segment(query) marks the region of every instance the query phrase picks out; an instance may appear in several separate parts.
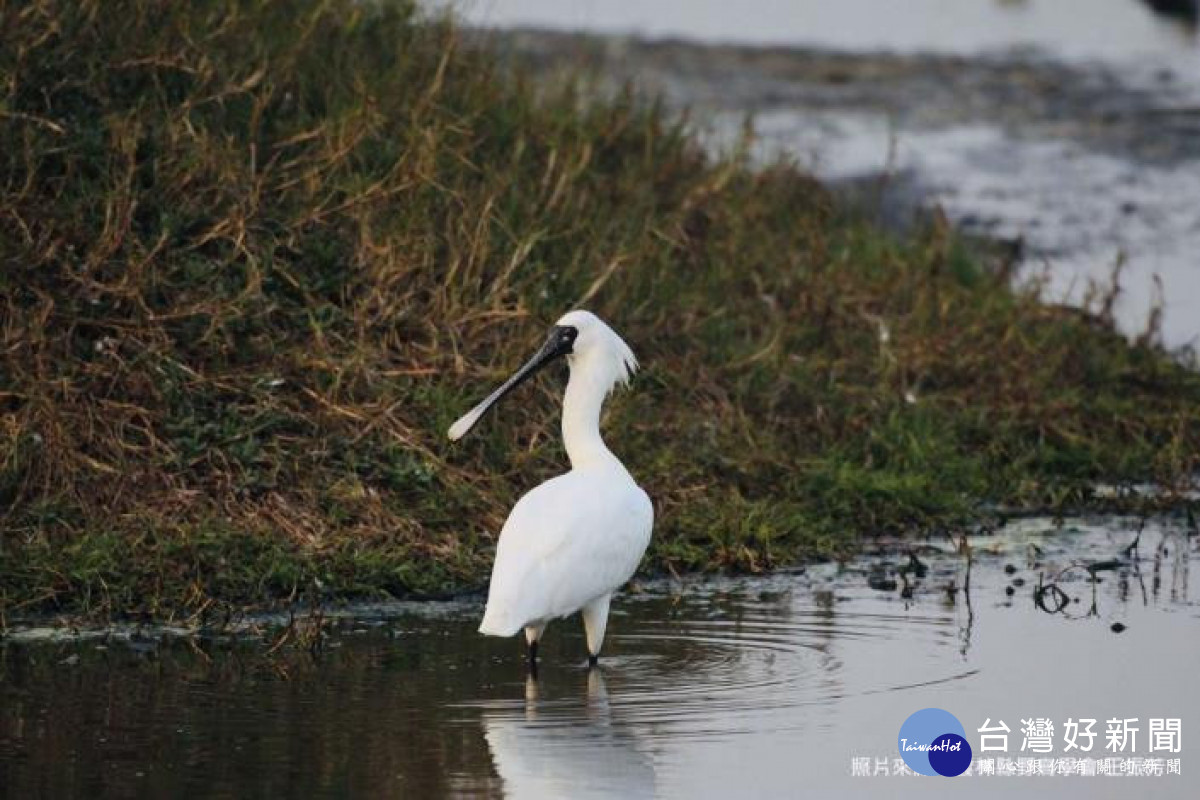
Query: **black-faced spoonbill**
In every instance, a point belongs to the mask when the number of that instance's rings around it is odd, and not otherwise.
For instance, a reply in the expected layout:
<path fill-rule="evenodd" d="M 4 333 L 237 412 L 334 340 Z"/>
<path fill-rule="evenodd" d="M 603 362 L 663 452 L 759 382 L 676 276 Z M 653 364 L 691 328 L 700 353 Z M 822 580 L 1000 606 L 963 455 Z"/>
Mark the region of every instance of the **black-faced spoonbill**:
<path fill-rule="evenodd" d="M 549 621 L 582 611 L 590 662 L 596 664 L 604 637 L 611 597 L 634 573 L 649 543 L 654 511 L 648 497 L 604 443 L 599 430 L 601 408 L 606 396 L 618 384 L 625 384 L 638 366 L 633 352 L 613 330 L 591 312 L 575 310 L 559 319 L 542 348 L 500 387 L 450 427 L 448 434 L 453 441 L 462 438 L 497 401 L 555 358 L 565 355 L 571 371 L 563 402 L 562 435 L 572 470 L 537 486 L 518 501 L 503 526 L 497 547 L 486 610 L 479 631 L 487 635 L 509 637 L 524 629 L 531 670 L 536 670 L 537 644 Z"/>

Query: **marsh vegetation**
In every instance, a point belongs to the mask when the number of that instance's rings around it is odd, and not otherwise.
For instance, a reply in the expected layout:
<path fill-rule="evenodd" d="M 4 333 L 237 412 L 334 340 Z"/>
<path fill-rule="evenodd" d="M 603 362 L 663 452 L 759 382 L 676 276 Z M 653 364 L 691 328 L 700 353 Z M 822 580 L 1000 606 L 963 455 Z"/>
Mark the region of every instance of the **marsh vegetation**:
<path fill-rule="evenodd" d="M 43 611 L 217 620 L 237 609 L 298 598 L 439 596 L 481 586 L 503 516 L 520 493 L 563 468 L 550 377 L 523 389 L 526 400 L 464 447 L 449 448 L 445 428 L 519 361 L 564 309 L 589 306 L 618 326 L 646 366 L 636 393 L 616 397 L 606 418 L 620 456 L 657 504 L 647 573 L 723 570 L 758 572 L 802 559 L 849 555 L 874 536 L 964 532 L 1003 511 L 1185 506 L 1200 452 L 1200 375 L 1166 355 L 1151 336 L 1132 342 L 1115 333 L 1103 302 L 1088 313 L 1044 305 L 938 219 L 901 237 L 840 206 L 826 188 L 790 162 L 752 166 L 744 153 L 708 154 L 680 118 L 632 91 L 594 94 L 582 80 L 538 82 L 404 2 L 89 2 L 0 4 L 0 397 L 0 620 Z M 1096 485 L 1154 482 L 1162 491 L 1097 495 Z"/>

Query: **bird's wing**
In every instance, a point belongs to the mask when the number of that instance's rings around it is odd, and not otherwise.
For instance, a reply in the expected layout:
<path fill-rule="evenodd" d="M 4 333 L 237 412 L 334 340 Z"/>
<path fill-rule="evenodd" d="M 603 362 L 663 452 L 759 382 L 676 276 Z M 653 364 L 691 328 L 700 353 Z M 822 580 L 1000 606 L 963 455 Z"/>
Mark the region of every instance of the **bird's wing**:
<path fill-rule="evenodd" d="M 597 597 L 617 589 L 634 573 L 649 541 L 653 513 L 649 498 L 626 476 L 575 471 L 546 482 L 525 495 L 513 509 L 501 533 L 494 564 L 484 627 L 516 632 L 524 623 L 568 615 Z"/>

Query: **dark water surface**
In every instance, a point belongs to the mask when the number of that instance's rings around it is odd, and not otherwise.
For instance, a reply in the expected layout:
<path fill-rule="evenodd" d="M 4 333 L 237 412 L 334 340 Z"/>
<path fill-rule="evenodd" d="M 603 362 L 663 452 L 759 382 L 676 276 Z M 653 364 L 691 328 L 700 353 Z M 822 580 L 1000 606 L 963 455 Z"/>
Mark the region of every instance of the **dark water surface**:
<path fill-rule="evenodd" d="M 166 632 L 124 628 L 83 637 L 47 628 L 12 630 L 0 651 L 0 794 L 6 797 L 433 797 L 453 795 L 532 797 L 685 797 L 907 796 L 1060 797 L 1196 797 L 1196 725 L 1200 723 L 1200 607 L 1188 579 L 1200 545 L 1182 523 L 1150 523 L 1142 533 L 1136 556 L 1122 557 L 1137 528 L 1125 521 L 1075 522 L 1056 529 L 1048 520 L 1026 520 L 976 540 L 968 590 L 966 563 L 944 540 L 916 548 L 925 576 L 897 571 L 912 560 L 893 548 L 843 567 L 824 565 L 776 577 L 652 583 L 616 603 L 602 668 L 589 672 L 577 620 L 552 624 L 545 640 L 540 681 L 528 681 L 518 641 L 477 636 L 479 602 L 359 606 L 328 622 L 325 646 L 313 655 L 288 643 L 269 653 L 280 632 L 181 638 Z M 898 727 L 909 714 L 928 705 L 945 708 L 961 719 L 978 760 L 979 729 L 989 717 L 1012 728 L 1007 757 L 1021 758 L 1021 718 L 1048 717 L 1056 724 L 1055 757 L 1063 757 L 1062 724 L 1069 717 L 1098 719 L 1095 756 L 1116 756 L 1104 750 L 1105 719 L 1139 718 L 1135 756 L 1180 758 L 1181 775 L 1122 777 L 852 776 L 852 758 L 895 759 Z M 1151 717 L 1182 719 L 1181 753 L 1149 753 L 1148 722 Z M 1051 610 L 1066 596 L 1079 600 L 1052 614 L 1035 603 L 1035 586 L 1071 564 L 1102 564 L 1093 585 L 1085 568 L 1070 569 L 1042 599 Z"/>

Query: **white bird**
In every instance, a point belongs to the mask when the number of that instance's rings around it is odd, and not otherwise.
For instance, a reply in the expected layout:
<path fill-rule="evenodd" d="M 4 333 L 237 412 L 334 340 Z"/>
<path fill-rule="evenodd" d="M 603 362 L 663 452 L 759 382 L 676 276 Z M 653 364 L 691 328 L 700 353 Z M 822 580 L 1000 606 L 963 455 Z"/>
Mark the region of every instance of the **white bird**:
<path fill-rule="evenodd" d="M 537 644 L 548 622 L 582 611 L 590 663 L 597 663 L 605 632 L 612 594 L 633 575 L 648 545 L 653 521 L 652 502 L 600 437 L 600 416 L 603 402 L 615 386 L 626 383 L 639 366 L 632 351 L 612 329 L 592 313 L 576 309 L 559 319 L 542 348 L 512 377 L 449 428 L 449 439 L 460 440 L 500 398 L 559 356 L 565 356 L 571 371 L 563 402 L 562 435 L 572 470 L 536 487 L 521 498 L 511 512 L 501 531 L 492 573 L 487 605 L 479 631 L 486 635 L 509 637 L 524 629 L 531 670 L 536 670 Z"/>

